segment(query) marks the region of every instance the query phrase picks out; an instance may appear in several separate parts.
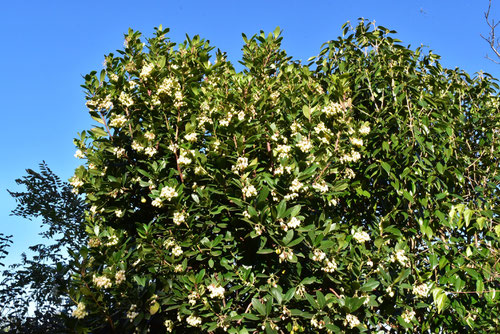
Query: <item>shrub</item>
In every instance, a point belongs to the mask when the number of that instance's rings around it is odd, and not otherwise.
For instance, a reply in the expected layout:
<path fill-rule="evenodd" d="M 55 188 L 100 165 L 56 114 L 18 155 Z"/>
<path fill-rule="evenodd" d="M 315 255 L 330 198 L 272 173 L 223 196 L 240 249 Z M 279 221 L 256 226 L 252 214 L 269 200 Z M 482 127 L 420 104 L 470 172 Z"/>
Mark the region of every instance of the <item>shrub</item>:
<path fill-rule="evenodd" d="M 343 37 L 328 42 L 307 65 L 292 59 L 281 48 L 281 32 L 244 37 L 242 71 L 238 72 L 219 50 L 212 64 L 213 46 L 196 36 L 175 47 L 161 27 L 144 45 L 138 32 L 128 31 L 124 50 L 105 56 L 105 70 L 84 76 L 90 116 L 101 125 L 79 134 L 77 155 L 87 160 L 70 181 L 77 192 L 84 194 L 90 207 L 85 220 L 90 242 L 81 250 L 74 279 L 75 316 L 82 319 L 81 325 L 114 332 L 154 332 L 305 333 L 379 330 L 396 332 L 444 329 L 448 331 L 498 329 L 499 247 L 499 104 L 496 81 L 485 73 L 471 77 L 462 71 L 442 68 L 437 55 L 403 47 L 390 30 L 361 22 L 357 27 L 343 26 Z"/>

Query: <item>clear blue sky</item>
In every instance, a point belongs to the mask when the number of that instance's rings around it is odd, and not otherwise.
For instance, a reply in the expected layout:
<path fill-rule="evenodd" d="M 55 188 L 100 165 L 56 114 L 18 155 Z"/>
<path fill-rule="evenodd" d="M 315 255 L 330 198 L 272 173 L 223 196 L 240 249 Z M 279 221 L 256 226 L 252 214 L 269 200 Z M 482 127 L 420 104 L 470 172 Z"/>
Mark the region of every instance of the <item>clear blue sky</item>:
<path fill-rule="evenodd" d="M 322 0 L 296 1 L 292 0 L 216 1 L 148 1 L 57 1 L 13 0 L 1 2 L 0 15 L 2 79 L 0 83 L 1 104 L 0 165 L 0 232 L 14 235 L 14 245 L 5 263 L 19 262 L 21 252 L 37 241 L 38 225 L 9 215 L 16 205 L 6 190 L 20 190 L 13 180 L 24 175 L 26 168 L 37 169 L 38 163 L 45 160 L 54 171 L 64 179 L 69 178 L 80 162 L 73 157 L 75 150 L 72 141 L 78 131 L 90 128 L 92 121 L 86 111 L 81 77 L 90 71 L 102 69 L 103 55 L 123 47 L 123 35 L 130 27 L 150 36 L 158 24 L 171 28 L 170 38 L 175 42 L 182 42 L 186 33 L 190 35 L 198 34 L 229 55 L 229 60 L 236 62 L 240 59 L 242 42 L 241 33 L 252 35 L 262 30 L 269 32 L 279 25 L 284 31 L 283 48 L 296 59 L 306 59 L 318 53 L 323 42 L 340 36 L 340 26 L 348 20 L 354 23 L 360 17 L 376 20 L 377 24 L 398 31 L 398 38 L 414 48 L 423 44 L 442 56 L 442 63 L 447 67 L 460 67 L 471 73 L 483 71 L 499 76 L 500 66 L 485 59 L 486 54 L 493 55 L 479 35 L 489 33 L 483 17 L 488 4 L 488 0 L 357 0 L 352 1 Z M 494 0 L 493 16 L 500 20 L 500 0 Z"/>

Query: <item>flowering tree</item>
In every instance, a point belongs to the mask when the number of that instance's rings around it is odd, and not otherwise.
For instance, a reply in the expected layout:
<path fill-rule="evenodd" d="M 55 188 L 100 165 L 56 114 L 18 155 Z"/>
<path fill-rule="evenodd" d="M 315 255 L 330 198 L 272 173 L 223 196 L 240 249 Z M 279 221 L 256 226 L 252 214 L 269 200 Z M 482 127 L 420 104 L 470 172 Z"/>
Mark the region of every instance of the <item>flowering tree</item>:
<path fill-rule="evenodd" d="M 154 37 L 143 43 L 138 32 L 129 31 L 124 50 L 106 57 L 105 70 L 84 77 L 90 114 L 100 125 L 79 135 L 77 155 L 86 160 L 71 180 L 76 192 L 84 194 L 90 207 L 85 220 L 90 240 L 75 263 L 74 316 L 81 319 L 77 328 L 88 326 L 108 332 L 245 333 L 299 333 L 372 331 L 397 332 L 445 329 L 452 332 L 469 328 L 475 331 L 498 329 L 499 261 L 499 104 L 496 81 L 487 75 L 472 77 L 462 71 L 442 68 L 436 55 L 403 47 L 388 29 L 361 22 L 357 27 L 343 26 L 343 37 L 325 44 L 320 53 L 306 65 L 292 59 L 280 47 L 280 32 L 244 37 L 242 72 L 238 72 L 220 51 L 210 63 L 213 47 L 197 36 L 176 47 L 160 26 Z"/>

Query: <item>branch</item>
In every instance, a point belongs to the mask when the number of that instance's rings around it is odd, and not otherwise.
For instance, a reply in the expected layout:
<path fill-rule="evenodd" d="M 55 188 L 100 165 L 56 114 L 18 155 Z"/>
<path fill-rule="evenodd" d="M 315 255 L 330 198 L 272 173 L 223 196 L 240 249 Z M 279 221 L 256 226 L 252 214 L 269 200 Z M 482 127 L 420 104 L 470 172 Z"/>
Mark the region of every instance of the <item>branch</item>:
<path fill-rule="evenodd" d="M 494 53 L 495 53 L 498 58 L 500 58 L 500 42 L 498 41 L 496 37 L 495 30 L 500 23 L 500 22 L 495 23 L 494 19 L 490 20 L 490 13 L 492 1 L 493 0 L 489 0 L 489 3 L 487 11 L 484 14 L 486 22 L 488 25 L 490 29 L 489 36 L 485 37 L 481 34 L 480 36 L 487 42 Z M 499 62 L 493 60 L 487 56 L 486 57 L 486 58 L 493 61 L 498 64 Z M 496 46 L 495 44 L 496 41 Z"/>

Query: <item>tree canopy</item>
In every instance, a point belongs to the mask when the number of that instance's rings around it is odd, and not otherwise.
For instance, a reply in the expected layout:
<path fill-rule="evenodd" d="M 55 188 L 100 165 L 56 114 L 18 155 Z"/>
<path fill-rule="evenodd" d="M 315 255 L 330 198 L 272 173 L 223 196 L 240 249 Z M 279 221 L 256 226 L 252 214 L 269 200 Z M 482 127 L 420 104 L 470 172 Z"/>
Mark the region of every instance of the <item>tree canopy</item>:
<path fill-rule="evenodd" d="M 465 328 L 478 332 L 498 331 L 500 279 L 499 274 L 499 102 L 497 81 L 487 74 L 471 76 L 459 69 L 443 69 L 436 54 L 403 46 L 391 30 L 361 21 L 355 28 L 344 24 L 342 37 L 323 44 L 319 55 L 303 62 L 292 59 L 281 47 L 281 32 L 244 37 L 242 71 L 237 71 L 223 54 L 197 35 L 176 46 L 167 36 L 168 29 L 156 28 L 154 37 L 142 40 L 139 32 L 129 30 L 124 49 L 105 56 L 105 70 L 85 75 L 85 88 L 90 115 L 99 125 L 78 135 L 76 155 L 85 160 L 70 182 L 90 206 L 84 219 L 89 240 L 75 261 L 72 296 L 77 306 L 75 331 L 137 332 L 214 333 L 304 333 L 437 331 L 460 332 Z"/>
<path fill-rule="evenodd" d="M 12 211 L 12 215 L 40 223 L 42 230 L 41 235 L 46 242 L 28 247 L 34 255 L 23 253 L 21 263 L 12 264 L 2 272 L 2 280 L 0 284 L 0 331 L 12 333 L 64 333 L 67 327 L 65 320 L 70 318 L 73 306 L 68 289 L 70 282 L 69 254 L 77 252 L 86 241 L 83 220 L 86 205 L 73 190 L 68 182 L 63 182 L 44 162 L 40 164 L 40 173 L 27 168 L 27 175 L 15 181 L 24 188 L 21 192 L 9 192 L 17 203 L 17 207 Z M 0 260 L 5 248 L 11 240 L 0 236 Z"/>

